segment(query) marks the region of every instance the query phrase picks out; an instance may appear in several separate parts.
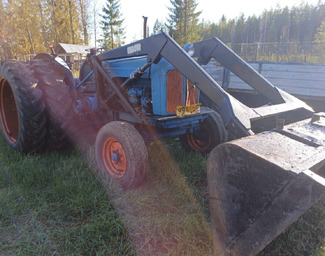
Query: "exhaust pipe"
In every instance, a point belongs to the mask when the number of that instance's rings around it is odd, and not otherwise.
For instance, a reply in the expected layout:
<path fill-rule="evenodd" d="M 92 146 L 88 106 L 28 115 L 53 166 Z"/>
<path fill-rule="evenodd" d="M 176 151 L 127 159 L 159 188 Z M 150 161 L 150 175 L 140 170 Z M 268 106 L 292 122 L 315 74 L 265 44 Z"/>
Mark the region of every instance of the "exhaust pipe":
<path fill-rule="evenodd" d="M 148 17 L 144 16 L 143 17 L 144 21 L 143 22 L 143 38 L 146 38 L 147 36 L 147 21 Z"/>

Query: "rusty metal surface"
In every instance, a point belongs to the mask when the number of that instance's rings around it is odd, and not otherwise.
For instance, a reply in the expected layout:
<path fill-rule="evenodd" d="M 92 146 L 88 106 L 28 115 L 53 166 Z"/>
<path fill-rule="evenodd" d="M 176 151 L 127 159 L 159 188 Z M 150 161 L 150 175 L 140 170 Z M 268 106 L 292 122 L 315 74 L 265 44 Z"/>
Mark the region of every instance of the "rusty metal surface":
<path fill-rule="evenodd" d="M 167 73 L 167 112 L 170 113 L 176 113 L 177 106 L 183 106 L 184 99 L 183 98 L 183 77 L 181 73 L 177 70 L 169 70 Z"/>
<path fill-rule="evenodd" d="M 281 130 L 270 131 L 220 145 L 211 152 L 208 159 L 208 177 L 212 225 L 214 236 L 215 255 L 255 255 L 296 220 L 317 201 L 325 195 L 325 117 L 321 115 L 312 122 L 308 120 L 286 126 Z"/>

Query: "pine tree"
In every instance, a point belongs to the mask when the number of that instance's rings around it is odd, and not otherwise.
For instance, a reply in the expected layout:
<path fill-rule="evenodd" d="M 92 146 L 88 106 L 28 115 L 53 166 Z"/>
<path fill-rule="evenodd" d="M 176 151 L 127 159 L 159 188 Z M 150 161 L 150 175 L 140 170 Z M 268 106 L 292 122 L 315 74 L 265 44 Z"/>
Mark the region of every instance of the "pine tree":
<path fill-rule="evenodd" d="M 104 19 L 101 22 L 103 33 L 103 39 L 99 40 L 105 50 L 110 50 L 120 46 L 125 43 L 123 42 L 124 36 L 124 29 L 122 26 L 124 19 L 121 18 L 120 9 L 120 5 L 119 0 L 106 0 L 106 4 L 103 8 L 103 15 L 100 16 Z"/>
<path fill-rule="evenodd" d="M 168 9 L 170 12 L 168 21 L 169 23 L 168 28 L 171 35 L 181 46 L 189 42 L 193 42 L 201 40 L 201 36 L 199 32 L 200 31 L 199 18 L 201 12 L 196 12 L 197 4 L 195 0 L 170 0 L 173 7 Z"/>
<path fill-rule="evenodd" d="M 167 32 L 167 28 L 163 22 L 157 19 L 156 20 L 153 27 L 152 35 L 153 35 L 163 32 Z"/>

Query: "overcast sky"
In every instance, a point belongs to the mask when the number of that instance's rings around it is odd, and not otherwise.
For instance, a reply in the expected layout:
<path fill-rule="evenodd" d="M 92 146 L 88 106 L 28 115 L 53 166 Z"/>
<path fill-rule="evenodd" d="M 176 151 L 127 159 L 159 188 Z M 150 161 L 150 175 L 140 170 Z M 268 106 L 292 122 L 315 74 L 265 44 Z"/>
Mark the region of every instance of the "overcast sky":
<path fill-rule="evenodd" d="M 320 0 L 307 0 L 303 1 L 297 0 L 197 0 L 198 6 L 196 11 L 202 11 L 200 18 L 202 20 L 217 22 L 224 14 L 228 20 L 229 19 L 237 17 L 243 13 L 246 17 L 250 16 L 254 14 L 259 15 L 266 9 L 289 6 L 299 6 L 302 2 L 316 5 Z M 136 39 L 141 39 L 143 34 L 143 20 L 142 16 L 148 16 L 148 26 L 151 31 L 157 18 L 165 23 L 169 13 L 168 9 L 171 5 L 169 0 L 120 0 L 121 10 L 124 20 L 124 25 L 126 32 L 126 43 L 130 43 Z M 101 10 L 105 0 L 97 0 L 97 9 Z"/>

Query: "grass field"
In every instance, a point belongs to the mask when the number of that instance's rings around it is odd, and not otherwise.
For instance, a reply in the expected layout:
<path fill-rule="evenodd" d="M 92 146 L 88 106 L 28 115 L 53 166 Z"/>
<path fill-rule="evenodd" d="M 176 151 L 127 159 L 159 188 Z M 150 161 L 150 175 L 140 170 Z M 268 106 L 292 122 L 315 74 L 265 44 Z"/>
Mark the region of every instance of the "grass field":
<path fill-rule="evenodd" d="M 23 156 L 12 150 L 0 138 L 0 255 L 162 255 L 212 255 L 212 238 L 210 230 L 207 185 L 205 169 L 206 159 L 202 155 L 184 153 L 177 140 L 159 141 L 148 145 L 150 172 L 145 184 L 139 188 L 124 192 L 115 185 L 110 183 L 110 189 L 99 180 L 91 163 L 93 153 L 91 151 L 84 157 L 76 149 L 69 149 L 63 152 L 54 152 L 33 156 Z M 268 246 L 260 255 L 325 255 L 325 200 L 316 205 L 297 222 Z"/>

